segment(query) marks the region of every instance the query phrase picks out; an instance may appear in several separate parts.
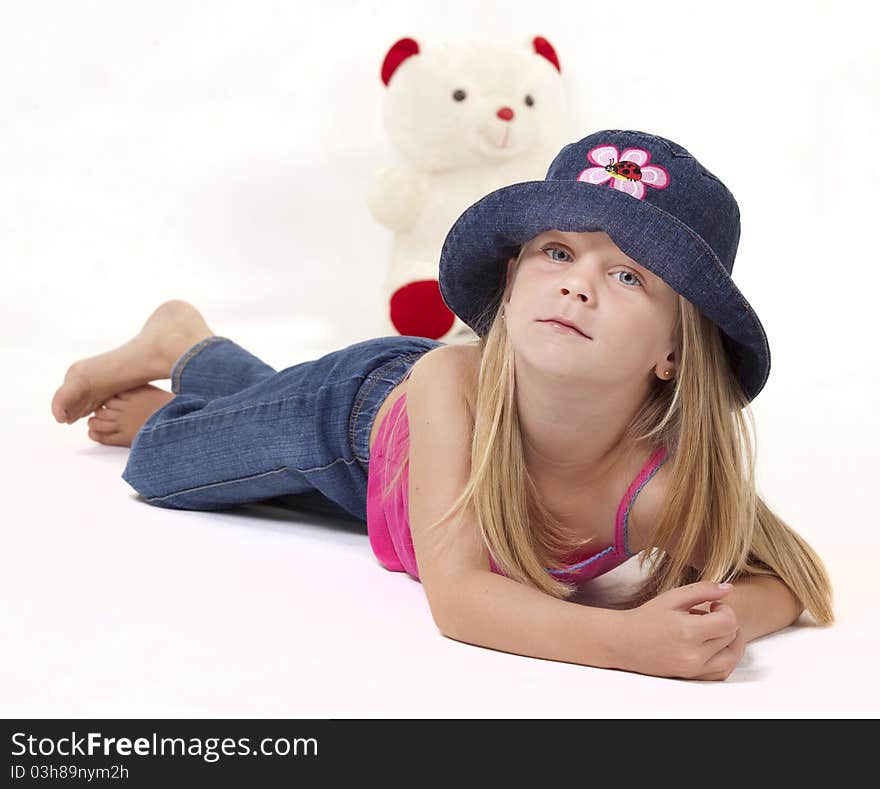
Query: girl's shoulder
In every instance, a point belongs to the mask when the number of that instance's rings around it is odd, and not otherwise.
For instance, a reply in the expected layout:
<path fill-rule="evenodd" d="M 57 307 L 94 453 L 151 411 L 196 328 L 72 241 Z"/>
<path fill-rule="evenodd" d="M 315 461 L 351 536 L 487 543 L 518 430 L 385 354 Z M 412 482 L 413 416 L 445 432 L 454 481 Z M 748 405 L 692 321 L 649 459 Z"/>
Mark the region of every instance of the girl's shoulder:
<path fill-rule="evenodd" d="M 436 347 L 421 355 L 398 384 L 387 394 L 377 410 L 372 422 L 369 439 L 369 447 L 371 455 L 381 427 L 392 408 L 406 396 L 406 411 L 412 410 L 413 397 L 422 397 L 433 404 L 429 407 L 443 409 L 450 403 L 458 404 L 462 395 L 466 403 L 471 426 L 473 422 L 475 396 L 474 355 L 461 346 L 449 344 Z M 412 379 L 417 370 L 419 380 L 424 383 L 413 394 Z M 444 392 L 448 393 L 437 398 L 431 395 Z M 476 370 L 480 369 L 478 355 L 476 361 Z M 454 398 L 450 393 L 454 389 Z"/>
<path fill-rule="evenodd" d="M 468 405 L 469 411 L 473 416 L 476 397 L 476 391 L 481 359 L 480 350 L 477 344 L 448 344 L 432 349 L 422 356 L 415 364 L 418 364 L 427 357 L 433 358 L 424 365 L 428 370 L 428 375 L 448 377 L 452 375 L 460 387 Z M 443 362 L 438 364 L 439 359 Z"/>

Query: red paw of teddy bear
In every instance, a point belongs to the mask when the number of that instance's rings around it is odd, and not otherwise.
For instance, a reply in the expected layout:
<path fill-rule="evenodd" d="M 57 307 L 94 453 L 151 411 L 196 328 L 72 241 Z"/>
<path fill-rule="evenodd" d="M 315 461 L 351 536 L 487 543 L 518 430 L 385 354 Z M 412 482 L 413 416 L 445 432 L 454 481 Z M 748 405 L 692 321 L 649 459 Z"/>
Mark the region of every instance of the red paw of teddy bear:
<path fill-rule="evenodd" d="M 392 295 L 390 301 L 390 315 L 393 325 L 401 335 L 425 337 L 431 339 L 437 339 L 447 333 L 454 323 L 455 316 L 443 302 L 439 289 L 439 283 L 435 278 L 410 282 L 396 290 Z"/>

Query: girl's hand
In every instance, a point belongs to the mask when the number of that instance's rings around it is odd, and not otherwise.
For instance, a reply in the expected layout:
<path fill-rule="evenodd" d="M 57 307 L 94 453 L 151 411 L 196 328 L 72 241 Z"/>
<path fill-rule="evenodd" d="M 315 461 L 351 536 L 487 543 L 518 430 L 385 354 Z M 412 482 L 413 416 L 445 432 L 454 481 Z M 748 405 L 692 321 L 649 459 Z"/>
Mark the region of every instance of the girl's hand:
<path fill-rule="evenodd" d="M 692 677 L 692 679 L 703 680 L 725 680 L 736 667 L 739 663 L 745 651 L 746 643 L 744 635 L 741 627 L 737 626 L 736 637 L 728 646 L 731 651 L 732 665 L 730 669 L 725 671 L 720 671 Z M 700 615 L 723 610 L 729 612 L 736 620 L 736 615 L 734 610 L 731 606 L 719 601 L 711 601 L 708 611 L 697 608 L 692 608 L 690 613 Z"/>
<path fill-rule="evenodd" d="M 664 592 L 635 609 L 622 611 L 621 645 L 623 650 L 622 669 L 655 676 L 705 680 L 725 680 L 739 662 L 745 650 L 745 642 L 733 608 L 719 601 L 731 590 L 720 589 L 716 583 L 701 581 Z M 694 606 L 711 602 L 708 612 Z"/>

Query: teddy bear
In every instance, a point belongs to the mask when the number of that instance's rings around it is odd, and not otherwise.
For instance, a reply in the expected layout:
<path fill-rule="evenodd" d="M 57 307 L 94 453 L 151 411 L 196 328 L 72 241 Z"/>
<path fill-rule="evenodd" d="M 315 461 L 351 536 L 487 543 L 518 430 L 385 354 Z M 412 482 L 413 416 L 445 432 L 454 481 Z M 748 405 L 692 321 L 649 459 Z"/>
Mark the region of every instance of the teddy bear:
<path fill-rule="evenodd" d="M 476 334 L 447 307 L 442 298 L 438 282 L 440 252 L 447 233 L 464 209 L 490 192 L 512 183 L 542 179 L 556 154 L 570 137 L 568 103 L 557 53 L 546 37 L 534 36 L 517 46 L 508 42 L 472 41 L 447 42 L 426 46 L 409 37 L 397 40 L 385 55 L 380 72 L 384 87 L 382 121 L 399 161 L 379 169 L 368 186 L 366 201 L 372 217 L 393 233 L 390 257 L 379 303 L 386 306 L 377 323 L 377 333 L 419 336 L 455 344 L 476 339 Z"/>

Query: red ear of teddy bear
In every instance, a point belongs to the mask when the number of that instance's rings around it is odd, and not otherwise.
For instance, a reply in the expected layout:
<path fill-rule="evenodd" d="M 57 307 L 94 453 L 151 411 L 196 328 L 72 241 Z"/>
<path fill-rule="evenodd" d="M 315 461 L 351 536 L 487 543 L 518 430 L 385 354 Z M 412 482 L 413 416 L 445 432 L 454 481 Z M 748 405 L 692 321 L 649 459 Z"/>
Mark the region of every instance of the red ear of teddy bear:
<path fill-rule="evenodd" d="M 390 301 L 390 315 L 393 325 L 401 335 L 425 337 L 431 339 L 438 339 L 450 330 L 455 320 L 455 315 L 444 303 L 439 290 L 439 282 L 435 279 L 410 282 L 396 290 L 392 295 Z"/>

